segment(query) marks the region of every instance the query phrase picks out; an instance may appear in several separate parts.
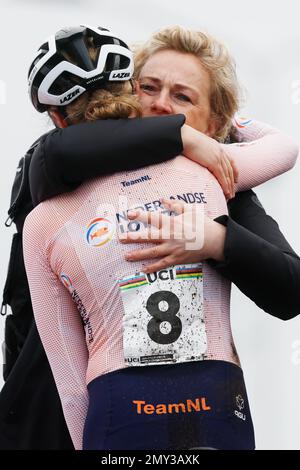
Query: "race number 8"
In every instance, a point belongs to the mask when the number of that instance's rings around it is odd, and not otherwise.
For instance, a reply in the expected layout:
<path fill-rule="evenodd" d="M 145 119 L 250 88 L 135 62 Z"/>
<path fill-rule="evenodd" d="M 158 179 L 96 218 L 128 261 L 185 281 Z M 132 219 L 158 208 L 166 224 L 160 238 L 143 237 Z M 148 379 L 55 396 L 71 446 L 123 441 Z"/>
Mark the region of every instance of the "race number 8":
<path fill-rule="evenodd" d="M 147 331 L 150 338 L 155 342 L 159 344 L 170 344 L 174 342 L 179 338 L 182 331 L 182 321 L 176 316 L 180 308 L 180 303 L 178 298 L 174 293 L 167 291 L 160 291 L 152 294 L 147 301 L 146 308 L 149 314 L 153 317 L 149 322 L 147 326 Z M 160 329 L 161 322 L 168 322 L 171 326 L 171 330 L 168 334 L 163 334 Z M 164 311 L 159 309 L 159 302 L 165 301 L 168 305 L 168 310 Z"/>

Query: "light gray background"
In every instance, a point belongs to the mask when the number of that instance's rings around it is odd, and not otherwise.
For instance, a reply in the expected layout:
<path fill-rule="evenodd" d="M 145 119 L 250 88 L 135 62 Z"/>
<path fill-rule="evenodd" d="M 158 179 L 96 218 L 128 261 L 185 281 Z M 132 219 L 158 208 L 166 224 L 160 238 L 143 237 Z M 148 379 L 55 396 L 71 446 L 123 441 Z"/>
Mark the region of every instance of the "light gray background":
<path fill-rule="evenodd" d="M 129 42 L 146 39 L 151 32 L 167 25 L 180 24 L 186 27 L 207 30 L 226 42 L 237 61 L 239 78 L 248 90 L 247 102 L 242 113 L 269 123 L 287 132 L 300 142 L 300 31 L 299 27 L 300 5 L 296 0 L 288 0 L 277 2 L 266 0 L 239 1 L 166 0 L 115 0 L 111 2 L 98 0 L 0 0 L 0 101 L 1 169 L 0 173 L 1 195 L 0 218 L 2 222 L 0 252 L 1 259 L 0 286 L 4 284 L 13 228 L 4 228 L 11 186 L 18 160 L 30 144 L 41 134 L 49 129 L 48 118 L 35 112 L 28 100 L 26 82 L 27 70 L 35 50 L 48 35 L 63 26 L 83 23 L 96 24 L 110 28 Z M 300 449 L 300 433 L 299 429 L 300 411 L 300 317 L 286 323 L 268 316 L 234 288 L 232 296 L 232 322 L 235 340 L 242 362 L 256 431 L 257 449 Z M 257 192 L 266 209 L 277 220 L 292 246 L 300 254 L 300 215 L 298 209 L 299 163 L 292 171 L 258 188 Z M 3 330 L 4 321 L 1 317 L 0 329 Z"/>

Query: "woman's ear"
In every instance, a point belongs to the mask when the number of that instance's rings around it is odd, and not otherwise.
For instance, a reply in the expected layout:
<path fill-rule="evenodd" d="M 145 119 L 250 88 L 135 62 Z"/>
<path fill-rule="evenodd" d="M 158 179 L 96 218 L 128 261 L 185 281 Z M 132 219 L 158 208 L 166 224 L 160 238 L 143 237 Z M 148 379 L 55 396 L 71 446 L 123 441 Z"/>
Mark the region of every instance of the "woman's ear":
<path fill-rule="evenodd" d="M 65 120 L 65 119 L 62 114 L 60 114 L 57 110 L 53 109 L 50 109 L 48 112 L 53 122 L 57 128 L 64 128 L 68 127 L 68 125 Z"/>
<path fill-rule="evenodd" d="M 135 79 L 133 82 L 134 88 L 134 93 L 137 94 L 138 94 L 138 93 L 140 90 L 140 86 L 139 81 Z"/>
<path fill-rule="evenodd" d="M 132 88 L 132 93 L 135 94 L 136 94 L 137 90 L 137 86 L 138 82 L 134 79 L 130 79 L 130 83 Z"/>

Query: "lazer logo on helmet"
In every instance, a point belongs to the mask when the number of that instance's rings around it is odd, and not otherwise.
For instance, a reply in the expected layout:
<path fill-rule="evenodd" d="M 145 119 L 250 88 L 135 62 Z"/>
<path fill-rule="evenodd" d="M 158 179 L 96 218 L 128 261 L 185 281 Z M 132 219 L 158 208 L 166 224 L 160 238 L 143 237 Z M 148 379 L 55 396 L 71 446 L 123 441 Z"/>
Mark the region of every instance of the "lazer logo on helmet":
<path fill-rule="evenodd" d="M 118 73 L 113 73 L 111 78 L 120 78 L 118 79 L 130 77 L 130 73 L 122 72 Z"/>
<path fill-rule="evenodd" d="M 80 90 L 79 88 L 77 89 L 73 92 L 69 94 L 60 100 L 60 104 L 63 104 L 69 101 L 73 98 L 78 94 L 79 94 Z"/>

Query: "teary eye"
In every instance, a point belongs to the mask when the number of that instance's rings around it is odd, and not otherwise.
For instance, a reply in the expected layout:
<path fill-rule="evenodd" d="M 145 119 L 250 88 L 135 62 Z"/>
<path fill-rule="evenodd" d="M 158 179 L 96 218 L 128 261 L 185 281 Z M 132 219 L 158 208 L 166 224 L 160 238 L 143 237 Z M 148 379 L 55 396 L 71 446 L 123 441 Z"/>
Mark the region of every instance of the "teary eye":
<path fill-rule="evenodd" d="M 175 96 L 178 100 L 187 102 L 191 102 L 191 98 L 190 100 L 189 96 L 186 95 L 181 93 L 177 93 Z"/>
<path fill-rule="evenodd" d="M 156 89 L 154 85 L 144 83 L 140 83 L 140 85 L 139 85 L 142 90 L 147 92 L 148 90 L 148 92 L 155 91 Z"/>

